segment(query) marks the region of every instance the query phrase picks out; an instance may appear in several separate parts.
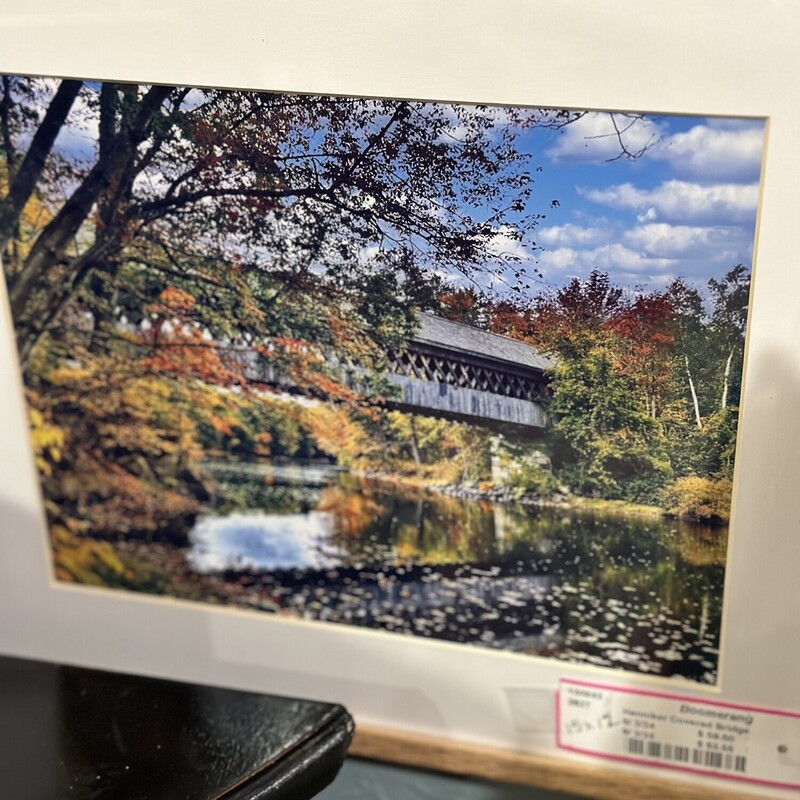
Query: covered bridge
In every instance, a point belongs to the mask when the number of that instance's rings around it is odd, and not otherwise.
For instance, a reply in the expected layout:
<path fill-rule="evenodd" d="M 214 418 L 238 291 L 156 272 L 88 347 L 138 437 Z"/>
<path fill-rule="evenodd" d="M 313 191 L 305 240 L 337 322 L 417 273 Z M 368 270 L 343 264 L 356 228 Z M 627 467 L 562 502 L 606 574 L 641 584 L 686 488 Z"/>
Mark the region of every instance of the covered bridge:
<path fill-rule="evenodd" d="M 401 397 L 392 404 L 403 410 L 491 426 L 511 425 L 531 429 L 544 429 L 545 419 L 539 402 L 546 390 L 545 372 L 553 363 L 524 342 L 429 314 L 421 314 L 421 330 L 404 353 L 392 355 L 393 374 L 388 378 L 400 387 Z"/>

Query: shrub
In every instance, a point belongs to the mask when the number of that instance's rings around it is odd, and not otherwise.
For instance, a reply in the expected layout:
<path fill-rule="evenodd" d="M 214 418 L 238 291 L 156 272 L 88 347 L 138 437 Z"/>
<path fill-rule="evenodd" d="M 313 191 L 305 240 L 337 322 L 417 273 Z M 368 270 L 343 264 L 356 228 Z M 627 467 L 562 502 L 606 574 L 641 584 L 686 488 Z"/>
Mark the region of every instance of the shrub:
<path fill-rule="evenodd" d="M 668 513 L 697 520 L 711 520 L 728 521 L 730 514 L 730 507 L 732 491 L 732 481 L 726 478 L 715 480 L 694 476 L 678 479 L 665 491 L 664 506 Z"/>

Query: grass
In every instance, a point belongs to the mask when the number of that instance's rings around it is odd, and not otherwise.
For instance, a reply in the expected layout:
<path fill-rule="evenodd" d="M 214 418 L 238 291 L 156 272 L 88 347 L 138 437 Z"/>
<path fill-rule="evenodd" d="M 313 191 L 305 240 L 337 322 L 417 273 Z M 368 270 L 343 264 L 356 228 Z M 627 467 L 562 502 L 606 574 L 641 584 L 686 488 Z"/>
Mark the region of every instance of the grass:
<path fill-rule="evenodd" d="M 576 508 L 602 513 L 631 515 L 654 518 L 665 516 L 665 510 L 659 506 L 632 503 L 621 500 L 611 500 L 591 498 L 576 497 L 571 500 L 571 504 Z"/>

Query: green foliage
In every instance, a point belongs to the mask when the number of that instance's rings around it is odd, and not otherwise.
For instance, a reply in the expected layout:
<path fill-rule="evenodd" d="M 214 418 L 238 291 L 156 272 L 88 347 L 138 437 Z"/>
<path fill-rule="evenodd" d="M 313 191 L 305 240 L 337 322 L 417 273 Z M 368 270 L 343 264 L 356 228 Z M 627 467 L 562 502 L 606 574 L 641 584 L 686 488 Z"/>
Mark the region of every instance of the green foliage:
<path fill-rule="evenodd" d="M 550 394 L 543 399 L 550 421 L 546 437 L 556 477 L 579 495 L 644 503 L 658 503 L 662 489 L 676 477 L 694 475 L 711 478 L 730 477 L 733 468 L 743 347 L 750 279 L 747 269 L 739 264 L 718 280 L 710 279 L 706 296 L 679 277 L 663 293 L 629 296 L 611 284 L 608 274 L 594 270 L 586 280 L 573 279 L 565 287 L 534 299 L 532 303 L 508 304 L 471 289 L 450 290 L 440 295 L 441 313 L 450 318 L 530 342 L 557 361 L 550 371 Z"/>
<path fill-rule="evenodd" d="M 198 387 L 191 392 L 197 401 L 187 404 L 185 409 L 197 426 L 200 442 L 206 455 L 224 455 L 243 458 L 313 458 L 321 455 L 301 424 L 302 412 L 296 403 L 255 393 L 242 394 Z"/>
<path fill-rule="evenodd" d="M 389 470 L 439 483 L 454 484 L 485 481 L 491 477 L 490 437 L 488 433 L 470 425 L 393 411 L 386 414 L 382 432 L 389 459 Z"/>
<path fill-rule="evenodd" d="M 580 353 L 562 355 L 552 373 L 552 396 L 546 410 L 554 418 L 549 436 L 554 467 L 562 480 L 577 494 L 642 503 L 653 502 L 664 482 L 669 479 L 671 471 L 664 450 L 664 442 L 658 425 L 637 400 L 632 382 L 614 369 L 612 342 L 605 335 L 597 334 L 597 344 L 582 347 Z"/>
<path fill-rule="evenodd" d="M 737 435 L 738 415 L 738 408 L 727 406 L 718 410 L 707 418 L 698 443 L 698 449 L 700 460 L 697 471 L 702 475 L 732 478 Z"/>
<path fill-rule="evenodd" d="M 750 272 L 742 265 L 737 265 L 719 280 L 712 279 L 707 283 L 711 309 L 707 310 L 699 291 L 689 286 L 681 279 L 677 279 L 668 287 L 666 295 L 673 306 L 676 326 L 675 369 L 683 397 L 695 419 L 696 427 L 702 428 L 705 419 L 721 408 L 738 406 L 741 387 L 741 376 L 750 285 Z"/>

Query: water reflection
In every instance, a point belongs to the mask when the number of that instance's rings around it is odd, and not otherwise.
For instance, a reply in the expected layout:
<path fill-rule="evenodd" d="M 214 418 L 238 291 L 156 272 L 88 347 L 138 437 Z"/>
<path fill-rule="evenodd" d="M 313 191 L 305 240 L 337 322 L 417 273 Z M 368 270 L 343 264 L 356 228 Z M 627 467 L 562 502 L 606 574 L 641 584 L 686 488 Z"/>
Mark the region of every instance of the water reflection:
<path fill-rule="evenodd" d="M 726 531 L 647 517 L 628 517 L 495 505 L 398 488 L 316 468 L 309 483 L 301 470 L 279 472 L 251 466 L 244 470 L 229 465 L 215 469 L 231 505 L 221 504 L 220 513 L 200 520 L 192 535 L 191 564 L 195 570 L 246 583 L 265 605 L 300 617 L 338 622 L 654 674 L 682 676 L 707 683 L 716 682 Z M 245 503 L 252 510 L 245 514 L 230 510 Z"/>
<path fill-rule="evenodd" d="M 274 514 L 255 511 L 201 519 L 192 532 L 193 547 L 188 556 L 189 563 L 199 572 L 207 573 L 233 569 L 282 570 L 295 568 L 320 569 L 339 563 L 343 553 L 331 545 L 334 520 L 331 514 L 315 511 L 303 514 Z"/>

